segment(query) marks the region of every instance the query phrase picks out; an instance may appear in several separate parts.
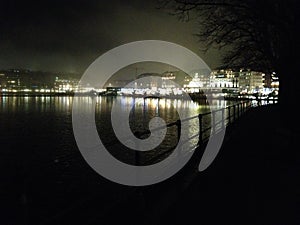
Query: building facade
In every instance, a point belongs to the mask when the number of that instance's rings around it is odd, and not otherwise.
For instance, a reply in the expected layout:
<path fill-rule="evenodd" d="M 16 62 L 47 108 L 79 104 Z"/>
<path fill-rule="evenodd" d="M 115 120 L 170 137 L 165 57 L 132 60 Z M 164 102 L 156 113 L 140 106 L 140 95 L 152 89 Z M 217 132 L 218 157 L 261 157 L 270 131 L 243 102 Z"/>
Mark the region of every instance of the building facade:
<path fill-rule="evenodd" d="M 245 70 L 240 70 L 238 80 L 239 87 L 239 91 L 242 93 L 260 93 L 263 91 L 264 87 L 264 78 L 265 74 L 261 72 L 253 71 L 249 70 L 243 71 Z"/>

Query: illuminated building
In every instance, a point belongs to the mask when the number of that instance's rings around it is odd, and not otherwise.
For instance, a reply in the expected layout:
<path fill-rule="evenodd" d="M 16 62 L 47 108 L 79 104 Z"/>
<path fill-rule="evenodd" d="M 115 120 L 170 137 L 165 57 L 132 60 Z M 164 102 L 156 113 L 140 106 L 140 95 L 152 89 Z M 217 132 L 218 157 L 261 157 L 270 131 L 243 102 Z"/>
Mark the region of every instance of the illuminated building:
<path fill-rule="evenodd" d="M 167 82 L 170 81 L 174 81 L 175 83 L 176 76 L 174 72 L 172 72 L 166 71 L 168 72 L 164 72 L 161 76 L 163 81 L 162 84 L 162 88 L 174 88 L 176 87 L 174 83 L 172 82 Z"/>
<path fill-rule="evenodd" d="M 4 73 L 0 73 L 0 87 L 1 89 L 6 88 L 7 81 L 6 77 Z"/>
<path fill-rule="evenodd" d="M 186 75 L 185 80 L 190 82 L 188 84 L 184 84 L 184 89 L 189 93 L 199 92 L 201 89 L 205 89 L 209 87 L 210 81 L 210 76 L 204 74 L 200 74 L 197 72 L 196 71 L 193 78 L 188 78 Z"/>
<path fill-rule="evenodd" d="M 263 78 L 265 74 L 261 72 L 246 70 L 248 71 L 240 70 L 239 76 L 238 79 L 239 85 L 239 89 L 241 93 L 256 93 L 260 92 L 261 93 L 264 87 L 264 78 Z"/>
<path fill-rule="evenodd" d="M 273 72 L 271 76 L 271 89 L 277 91 L 279 90 L 279 80 L 278 75 L 277 77 L 275 72 Z"/>
<path fill-rule="evenodd" d="M 213 88 L 237 88 L 238 86 L 238 74 L 235 72 L 231 70 L 214 70 L 216 71 L 212 71 L 210 78 L 210 87 Z"/>
<path fill-rule="evenodd" d="M 20 91 L 21 87 L 22 89 L 21 82 L 19 72 L 19 70 L 12 70 L 14 71 L 10 71 L 7 73 L 1 73 L 0 76 L 0 85 L 1 91 L 6 92 L 15 92 Z"/>
<path fill-rule="evenodd" d="M 77 92 L 78 90 L 78 82 L 80 82 L 76 79 L 70 79 L 72 80 L 64 79 L 59 79 L 57 76 L 54 83 L 54 88 L 55 92 L 61 93 L 72 92 Z"/>

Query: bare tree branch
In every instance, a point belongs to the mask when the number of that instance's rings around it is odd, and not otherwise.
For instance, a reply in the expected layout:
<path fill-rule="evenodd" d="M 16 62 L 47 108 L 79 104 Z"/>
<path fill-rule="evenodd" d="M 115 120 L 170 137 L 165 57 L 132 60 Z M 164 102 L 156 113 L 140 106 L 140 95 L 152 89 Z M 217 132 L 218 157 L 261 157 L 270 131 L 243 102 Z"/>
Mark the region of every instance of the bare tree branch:
<path fill-rule="evenodd" d="M 242 67 L 256 64 L 255 67 L 261 66 L 265 69 L 274 69 L 278 61 L 283 54 L 283 48 L 288 49 L 295 45 L 295 39 L 292 32 L 295 19 L 294 13 L 290 13 L 293 6 L 293 0 L 268 0 L 264 1 L 254 0 L 245 0 L 245 1 L 231 0 L 160 0 L 163 8 L 171 11 L 172 15 L 176 16 L 181 20 L 186 21 L 190 20 L 192 14 L 199 22 L 199 27 L 198 31 L 195 35 L 198 37 L 199 41 L 205 43 L 204 52 L 206 52 L 211 48 L 215 48 L 220 49 L 227 48 L 231 49 L 224 59 L 224 64 L 232 64 L 236 65 L 241 64 Z"/>

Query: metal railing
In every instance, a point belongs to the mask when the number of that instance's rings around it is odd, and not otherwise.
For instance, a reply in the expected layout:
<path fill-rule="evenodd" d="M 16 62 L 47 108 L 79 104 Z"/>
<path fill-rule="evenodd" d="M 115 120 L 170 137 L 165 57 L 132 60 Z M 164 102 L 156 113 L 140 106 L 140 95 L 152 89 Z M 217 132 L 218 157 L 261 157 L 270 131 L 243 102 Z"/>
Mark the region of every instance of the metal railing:
<path fill-rule="evenodd" d="M 171 151 L 175 149 L 179 142 L 181 136 L 181 129 L 184 124 L 190 121 L 198 119 L 199 125 L 198 131 L 194 134 L 186 139 L 180 141 L 181 145 L 185 144 L 193 139 L 198 138 L 198 141 L 193 142 L 191 148 L 195 148 L 200 147 L 213 135 L 217 134 L 223 130 L 228 126 L 233 123 L 237 120 L 247 111 L 252 107 L 252 100 L 245 100 L 225 107 L 212 110 L 208 112 L 199 114 L 194 116 L 179 120 L 169 123 L 164 126 L 159 126 L 152 130 L 152 132 L 160 130 L 167 128 L 175 127 L 176 131 L 177 141 L 174 146 L 168 148 L 156 153 L 151 159 L 145 160 L 147 161 L 142 160 L 141 152 L 135 151 L 134 156 L 135 160 L 135 164 L 139 164 L 146 161 L 149 163 L 154 162 L 168 155 Z M 138 138 L 142 139 L 146 138 L 151 135 L 151 131 L 147 129 L 148 130 L 134 132 L 134 135 Z M 112 148 L 116 146 L 120 147 L 121 145 L 117 140 L 106 142 L 105 146 Z"/>
<path fill-rule="evenodd" d="M 227 126 L 233 123 L 243 115 L 252 105 L 251 101 L 243 101 L 220 109 L 212 110 L 210 112 L 198 114 L 198 115 L 187 118 L 170 123 L 166 125 L 166 127 L 170 127 L 175 126 L 177 127 L 177 139 L 179 142 L 182 123 L 195 119 L 199 119 L 199 133 L 194 135 L 183 142 L 186 142 L 194 138 L 199 137 L 198 145 L 203 144 L 210 136 L 215 134 L 222 130 Z M 150 130 L 148 130 L 141 132 L 134 132 L 135 135 L 140 138 L 151 133 Z M 207 116 L 211 118 L 211 126 L 205 126 L 203 123 Z M 152 131 L 156 131 L 165 128 L 165 126 L 154 128 Z M 217 115 L 219 112 L 221 117 L 218 121 L 217 119 Z M 208 131 L 210 133 L 207 135 Z"/>
<path fill-rule="evenodd" d="M 230 105 L 224 108 L 213 110 L 211 112 L 199 114 L 198 116 L 199 122 L 199 144 L 203 144 L 210 136 L 216 134 L 222 130 L 223 130 L 229 125 L 233 123 L 243 115 L 252 106 L 251 101 L 243 101 L 232 105 Z M 206 116 L 210 116 L 212 121 L 211 122 L 211 126 L 204 127 L 203 123 L 203 119 L 204 120 Z M 218 113 L 221 115 L 219 120 L 216 119 Z M 209 135 L 205 136 L 205 133 L 209 132 L 210 131 Z"/>

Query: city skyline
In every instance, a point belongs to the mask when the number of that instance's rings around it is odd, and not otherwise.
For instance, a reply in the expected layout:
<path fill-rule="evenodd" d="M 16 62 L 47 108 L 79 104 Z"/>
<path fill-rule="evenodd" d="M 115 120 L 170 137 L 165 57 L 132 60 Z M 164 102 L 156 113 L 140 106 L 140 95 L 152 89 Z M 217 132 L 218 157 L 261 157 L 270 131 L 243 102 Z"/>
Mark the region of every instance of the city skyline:
<path fill-rule="evenodd" d="M 120 93 L 130 93 L 126 89 L 145 90 L 157 90 L 161 89 L 165 92 L 172 92 L 175 87 L 175 93 L 179 89 L 185 92 L 190 93 L 199 92 L 206 89 L 217 90 L 221 93 L 236 94 L 242 95 L 259 93 L 263 95 L 268 95 L 274 92 L 278 95 L 279 87 L 279 80 L 275 72 L 267 74 L 259 71 L 255 71 L 248 69 L 243 69 L 237 70 L 227 69 L 211 70 L 208 74 L 204 71 L 199 71 L 192 74 L 188 74 L 175 67 L 171 67 L 166 64 L 149 63 L 144 65 L 150 68 L 155 68 L 156 72 L 152 71 L 142 72 L 147 67 L 142 67 L 138 64 L 131 65 L 120 70 L 107 80 L 103 87 L 95 83 L 82 83 L 79 76 L 73 74 L 38 72 L 14 69 L 6 71 L 0 69 L 0 94 L 18 94 L 49 93 L 49 94 L 62 93 L 72 94 L 77 93 L 89 93 L 92 91 L 99 94 L 109 90 L 106 88 L 123 88 Z M 151 76 L 150 80 L 160 76 L 161 82 L 160 86 L 156 81 L 149 83 L 140 82 L 138 79 Z M 174 81 L 179 86 L 170 85 L 166 85 L 170 81 Z M 131 76 L 127 76 L 127 73 L 131 73 Z"/>

